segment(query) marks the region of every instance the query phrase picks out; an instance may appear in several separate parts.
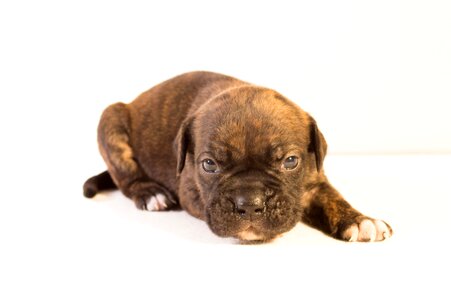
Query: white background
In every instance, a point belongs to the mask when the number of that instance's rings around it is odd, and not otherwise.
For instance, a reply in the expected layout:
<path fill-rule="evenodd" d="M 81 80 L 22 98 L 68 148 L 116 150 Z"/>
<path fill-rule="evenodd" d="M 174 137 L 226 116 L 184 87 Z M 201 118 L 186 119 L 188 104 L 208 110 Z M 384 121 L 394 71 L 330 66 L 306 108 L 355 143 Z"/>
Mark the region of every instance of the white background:
<path fill-rule="evenodd" d="M 116 101 L 131 101 L 136 95 L 161 81 L 184 72 L 195 70 L 208 70 L 229 74 L 248 81 L 276 89 L 298 103 L 315 117 L 329 142 L 331 153 L 369 152 L 373 153 L 434 152 L 451 152 L 451 122 L 447 119 L 451 109 L 451 22 L 449 1 L 410 1 L 230 1 L 218 3 L 211 1 L 50 1 L 12 1 L 0 3 L 2 100 L 15 107 L 26 101 L 41 107 L 79 111 L 97 116 L 105 106 Z M 90 116 L 85 122 L 98 121 Z"/>
<path fill-rule="evenodd" d="M 0 295 L 2 299 L 39 298 L 148 298 L 165 295 L 194 297 L 275 296 L 284 294 L 286 298 L 314 297 L 319 294 L 332 296 L 435 295 L 435 300 L 450 294 L 438 272 L 450 270 L 443 237 L 449 235 L 450 195 L 447 186 L 451 151 L 451 5 L 449 1 L 407 1 L 29 1 L 0 1 L 0 130 L 1 135 L 0 258 Z M 302 225 L 275 244 L 254 247 L 241 247 L 213 236 L 204 224 L 189 217 L 185 213 L 145 214 L 138 212 L 118 193 L 100 196 L 93 202 L 81 197 L 81 185 L 86 178 L 105 169 L 96 146 L 96 127 L 101 112 L 107 105 L 119 101 L 129 102 L 141 92 L 170 77 L 192 70 L 207 70 L 228 74 L 253 83 L 274 88 L 294 101 L 315 117 L 328 142 L 331 154 L 398 154 L 394 157 L 329 157 L 326 163 L 330 177 L 358 208 L 389 220 L 398 234 L 391 241 L 373 246 L 342 244 Z M 437 156 L 402 157 L 402 154 L 441 154 Z"/>

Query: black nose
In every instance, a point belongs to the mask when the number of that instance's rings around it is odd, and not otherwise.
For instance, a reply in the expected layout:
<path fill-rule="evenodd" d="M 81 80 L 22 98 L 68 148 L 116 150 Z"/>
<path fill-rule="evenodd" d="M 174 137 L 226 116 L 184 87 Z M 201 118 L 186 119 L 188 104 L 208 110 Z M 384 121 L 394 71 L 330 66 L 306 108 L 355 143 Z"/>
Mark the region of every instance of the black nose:
<path fill-rule="evenodd" d="M 256 220 L 262 216 L 265 208 L 264 203 L 262 197 L 246 197 L 240 195 L 235 198 L 235 202 L 236 210 L 241 217 L 242 218 L 248 220 Z"/>

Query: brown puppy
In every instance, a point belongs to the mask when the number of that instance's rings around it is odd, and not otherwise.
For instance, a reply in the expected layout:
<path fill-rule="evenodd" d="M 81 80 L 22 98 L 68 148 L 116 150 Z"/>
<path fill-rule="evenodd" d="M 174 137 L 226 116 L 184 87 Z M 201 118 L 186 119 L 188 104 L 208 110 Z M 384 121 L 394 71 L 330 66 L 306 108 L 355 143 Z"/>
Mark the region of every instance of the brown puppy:
<path fill-rule="evenodd" d="M 392 230 L 387 223 L 367 217 L 352 208 L 330 184 L 324 174 L 322 164 L 327 148 L 326 142 L 312 117 L 277 92 L 226 76 L 207 72 L 194 72 L 175 77 L 156 86 L 141 95 L 130 104 L 117 103 L 107 108 L 102 115 L 98 129 L 98 139 L 100 151 L 108 167 L 107 171 L 91 178 L 84 185 L 84 195 L 91 198 L 99 191 L 117 187 L 141 209 L 154 210 L 166 210 L 179 206 L 192 215 L 206 221 L 213 232 L 218 235 L 235 237 L 243 241 L 258 240 L 268 241 L 293 228 L 298 222 L 302 221 L 338 239 L 349 241 L 379 241 L 391 236 Z"/>

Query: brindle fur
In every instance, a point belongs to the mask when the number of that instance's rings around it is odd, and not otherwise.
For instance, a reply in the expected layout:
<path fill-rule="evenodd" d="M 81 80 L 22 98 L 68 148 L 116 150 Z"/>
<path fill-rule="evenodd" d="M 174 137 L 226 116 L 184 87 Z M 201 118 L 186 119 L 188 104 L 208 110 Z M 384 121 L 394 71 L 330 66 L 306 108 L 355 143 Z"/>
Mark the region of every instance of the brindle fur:
<path fill-rule="evenodd" d="M 298 221 L 302 221 L 338 239 L 350 239 L 343 233 L 353 224 L 359 224 L 367 218 L 351 207 L 327 180 L 322 166 L 327 150 L 327 145 L 313 118 L 293 103 L 275 91 L 247 83 L 224 75 L 206 72 L 193 72 L 178 76 L 154 87 L 129 104 L 116 103 L 107 108 L 102 115 L 98 129 L 98 140 L 100 152 L 108 167 L 108 171 L 93 177 L 85 183 L 84 189 L 86 197 L 92 197 L 99 191 L 116 186 L 141 209 L 146 209 L 146 200 L 158 193 L 164 194 L 175 207 L 179 206 L 192 215 L 206 221 L 214 233 L 221 236 L 232 236 L 240 238 L 242 231 L 249 228 L 264 240 L 269 240 L 294 227 Z M 239 191 L 265 198 L 265 211 L 262 218 L 251 222 L 240 219 L 230 200 Z M 282 171 L 279 167 L 288 153 L 292 153 L 301 158 L 301 166 L 293 171 Z M 223 171 L 218 174 L 207 174 L 201 170 L 201 161 L 207 157 L 216 159 Z"/>

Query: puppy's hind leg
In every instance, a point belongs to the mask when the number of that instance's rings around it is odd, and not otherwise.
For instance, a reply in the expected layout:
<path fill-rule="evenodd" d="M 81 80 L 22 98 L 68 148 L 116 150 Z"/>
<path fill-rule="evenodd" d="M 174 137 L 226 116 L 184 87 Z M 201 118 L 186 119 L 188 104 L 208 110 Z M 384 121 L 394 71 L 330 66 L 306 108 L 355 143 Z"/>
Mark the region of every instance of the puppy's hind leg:
<path fill-rule="evenodd" d="M 100 152 L 108 167 L 108 172 L 116 186 L 128 197 L 133 200 L 138 208 L 144 210 L 167 210 L 175 206 L 177 203 L 173 194 L 163 185 L 149 178 L 143 170 L 134 156 L 133 148 L 130 143 L 131 119 L 130 113 L 126 104 L 121 103 L 117 103 L 110 106 L 103 112 L 98 129 L 98 140 Z"/>

